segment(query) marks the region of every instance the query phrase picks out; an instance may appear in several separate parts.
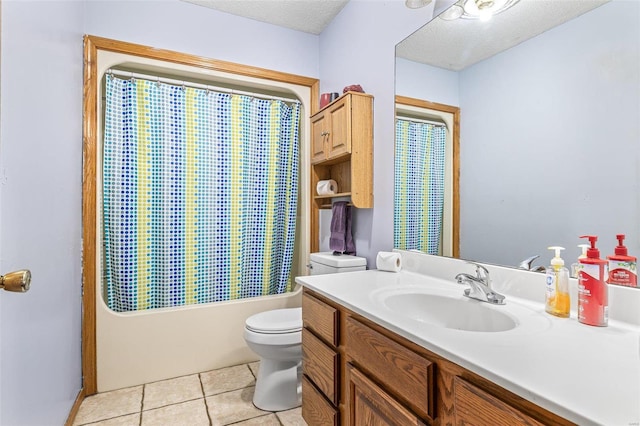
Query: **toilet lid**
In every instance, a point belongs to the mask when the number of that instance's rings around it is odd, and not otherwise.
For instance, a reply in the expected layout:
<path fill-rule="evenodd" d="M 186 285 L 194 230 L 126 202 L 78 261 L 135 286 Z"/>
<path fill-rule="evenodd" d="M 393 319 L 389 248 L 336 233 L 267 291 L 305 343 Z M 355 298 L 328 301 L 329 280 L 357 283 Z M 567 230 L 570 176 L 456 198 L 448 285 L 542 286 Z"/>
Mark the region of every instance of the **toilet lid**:
<path fill-rule="evenodd" d="M 292 308 L 288 309 L 281 309 L 266 311 L 253 315 L 246 320 L 246 328 L 252 331 L 262 333 L 283 333 L 296 332 L 302 330 L 302 308 Z"/>

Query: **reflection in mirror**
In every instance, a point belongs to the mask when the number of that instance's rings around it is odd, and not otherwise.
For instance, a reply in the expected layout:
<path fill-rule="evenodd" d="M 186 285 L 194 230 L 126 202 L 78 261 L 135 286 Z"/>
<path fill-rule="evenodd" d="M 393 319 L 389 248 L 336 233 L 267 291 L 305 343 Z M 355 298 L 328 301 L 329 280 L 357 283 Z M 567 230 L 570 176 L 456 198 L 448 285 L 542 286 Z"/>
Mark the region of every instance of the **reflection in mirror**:
<path fill-rule="evenodd" d="M 406 97 L 396 96 L 396 128 L 394 174 L 394 247 L 405 250 L 418 250 L 431 254 L 450 256 L 458 256 L 459 223 L 458 180 L 459 108 Z"/>
<path fill-rule="evenodd" d="M 640 1 L 618 1 L 522 0 L 510 9 L 485 22 L 462 19 L 447 21 L 437 18 L 397 46 L 396 94 L 460 106 L 460 258 L 513 266 L 534 255 L 541 255 L 532 267 L 549 264 L 551 256 L 546 248 L 555 244 L 566 247 L 565 262 L 572 264 L 580 253 L 578 236 L 588 234 L 599 235 L 598 244 L 602 257 L 613 254 L 616 234 L 625 233 L 630 255 L 640 254 L 639 218 L 640 198 Z M 427 33 L 427 39 L 420 41 L 420 32 Z M 526 33 L 534 36 L 526 41 L 521 36 Z"/>

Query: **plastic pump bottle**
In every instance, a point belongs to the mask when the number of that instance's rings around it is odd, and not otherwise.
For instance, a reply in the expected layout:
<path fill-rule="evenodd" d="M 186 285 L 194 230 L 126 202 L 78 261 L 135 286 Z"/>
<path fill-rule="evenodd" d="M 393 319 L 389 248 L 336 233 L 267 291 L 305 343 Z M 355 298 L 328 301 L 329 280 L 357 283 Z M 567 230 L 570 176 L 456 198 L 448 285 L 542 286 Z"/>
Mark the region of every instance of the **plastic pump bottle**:
<path fill-rule="evenodd" d="M 579 276 L 579 272 L 581 268 L 580 263 L 580 259 L 583 259 L 587 257 L 587 249 L 590 247 L 589 244 L 579 244 L 578 247 L 581 248 L 581 253 L 578 258 L 576 263 L 571 264 L 571 277 L 574 278 L 578 278 Z"/>
<path fill-rule="evenodd" d="M 594 326 L 608 326 L 608 289 L 606 281 L 608 277 L 607 268 L 607 261 L 599 258 L 601 252 L 594 246 L 597 240 L 597 236 L 582 236 L 579 238 L 588 238 L 590 242 L 590 247 L 587 251 L 587 257 L 579 260 L 581 267 L 579 274 L 578 289 L 578 319 L 581 323 Z"/>
<path fill-rule="evenodd" d="M 562 247 L 553 246 L 547 248 L 550 250 L 555 250 L 555 256 L 551 261 L 551 265 L 546 270 L 546 286 L 545 311 L 550 314 L 560 317 L 565 318 L 569 317 L 570 308 L 569 281 L 569 271 L 564 265 L 564 261 L 560 256 L 560 252 L 565 249 Z"/>
<path fill-rule="evenodd" d="M 615 247 L 615 255 L 607 256 L 609 269 L 608 284 L 613 284 L 631 287 L 637 287 L 637 261 L 636 257 L 628 255 L 627 249 L 624 245 L 625 234 L 619 234 L 615 236 L 618 240 L 618 246 Z"/>

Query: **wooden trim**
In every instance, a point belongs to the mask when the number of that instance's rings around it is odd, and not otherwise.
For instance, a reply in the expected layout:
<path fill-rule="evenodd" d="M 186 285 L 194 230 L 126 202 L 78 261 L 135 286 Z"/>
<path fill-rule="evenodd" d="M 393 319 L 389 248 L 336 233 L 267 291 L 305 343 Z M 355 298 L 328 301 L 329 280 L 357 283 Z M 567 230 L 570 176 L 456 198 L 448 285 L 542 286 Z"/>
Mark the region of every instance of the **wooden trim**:
<path fill-rule="evenodd" d="M 459 193 L 460 177 L 460 109 L 459 107 L 427 101 L 425 100 L 396 95 L 395 100 L 396 104 L 411 106 L 439 111 L 449 113 L 453 115 L 453 159 L 452 163 L 453 182 L 452 229 L 452 253 L 454 258 L 459 258 L 460 222 L 460 197 Z"/>
<path fill-rule="evenodd" d="M 96 298 L 95 286 L 96 268 L 96 169 L 97 147 L 97 92 L 98 88 L 97 73 L 97 47 L 90 36 L 84 36 L 84 73 L 83 96 L 83 187 L 82 204 L 83 208 L 82 217 L 83 225 L 82 262 L 83 273 L 82 282 L 83 288 L 82 343 L 82 360 L 83 390 L 87 396 L 97 393 L 96 356 L 96 314 L 95 310 Z"/>
<path fill-rule="evenodd" d="M 97 393 L 96 350 L 96 284 L 95 280 L 97 256 L 96 252 L 97 218 L 96 205 L 97 196 L 96 181 L 97 133 L 98 119 L 97 96 L 99 84 L 97 72 L 97 59 L 99 50 L 108 51 L 125 54 L 217 71 L 298 85 L 310 88 L 310 114 L 314 114 L 318 109 L 319 101 L 319 79 L 307 77 L 193 55 L 89 35 L 84 35 L 83 124 L 83 211 L 82 215 L 83 227 L 83 293 L 82 348 L 83 392 L 88 396 Z"/>
<path fill-rule="evenodd" d="M 70 411 L 67 419 L 64 426 L 72 426 L 74 422 L 80 407 L 85 398 L 85 392 L 84 388 L 81 388 L 72 407 Z"/>

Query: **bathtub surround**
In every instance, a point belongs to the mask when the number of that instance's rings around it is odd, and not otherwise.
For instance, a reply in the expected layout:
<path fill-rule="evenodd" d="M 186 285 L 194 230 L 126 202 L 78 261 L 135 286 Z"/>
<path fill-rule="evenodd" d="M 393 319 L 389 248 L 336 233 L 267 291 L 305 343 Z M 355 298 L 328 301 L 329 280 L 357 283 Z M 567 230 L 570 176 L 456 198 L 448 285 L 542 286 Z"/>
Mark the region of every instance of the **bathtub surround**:
<path fill-rule="evenodd" d="M 300 306 L 300 290 L 277 295 L 256 297 L 219 302 L 121 313 L 109 309 L 101 296 L 101 276 L 96 259 L 101 259 L 102 239 L 95 222 L 100 195 L 94 185 L 101 182 L 100 168 L 92 170 L 93 163 L 87 162 L 84 182 L 85 200 L 84 229 L 86 245 L 84 252 L 84 301 L 85 311 L 84 328 L 86 335 L 83 340 L 84 384 L 87 393 L 91 394 L 232 365 L 257 359 L 243 340 L 244 323 L 247 317 L 262 311 Z M 301 100 L 303 112 L 309 110 L 317 98 L 317 79 L 236 64 L 91 36 L 86 36 L 87 62 L 96 65 L 86 69 L 88 101 L 85 105 L 88 129 L 84 157 L 96 159 L 94 164 L 99 164 L 102 135 L 100 103 L 95 110 L 90 96 L 101 97 L 100 87 L 97 83 L 116 65 L 125 63 L 147 71 L 172 69 L 172 75 L 207 75 L 209 81 L 234 81 L 243 87 L 264 88 L 266 84 L 278 92 Z M 308 224 L 304 220 L 308 216 L 309 194 L 303 191 L 299 195 L 299 213 L 293 268 L 294 276 L 306 273 L 305 254 L 308 249 Z M 300 158 L 308 158 L 309 126 L 302 125 L 301 131 Z M 300 177 L 303 187 L 310 186 L 305 162 L 300 163 Z"/>

